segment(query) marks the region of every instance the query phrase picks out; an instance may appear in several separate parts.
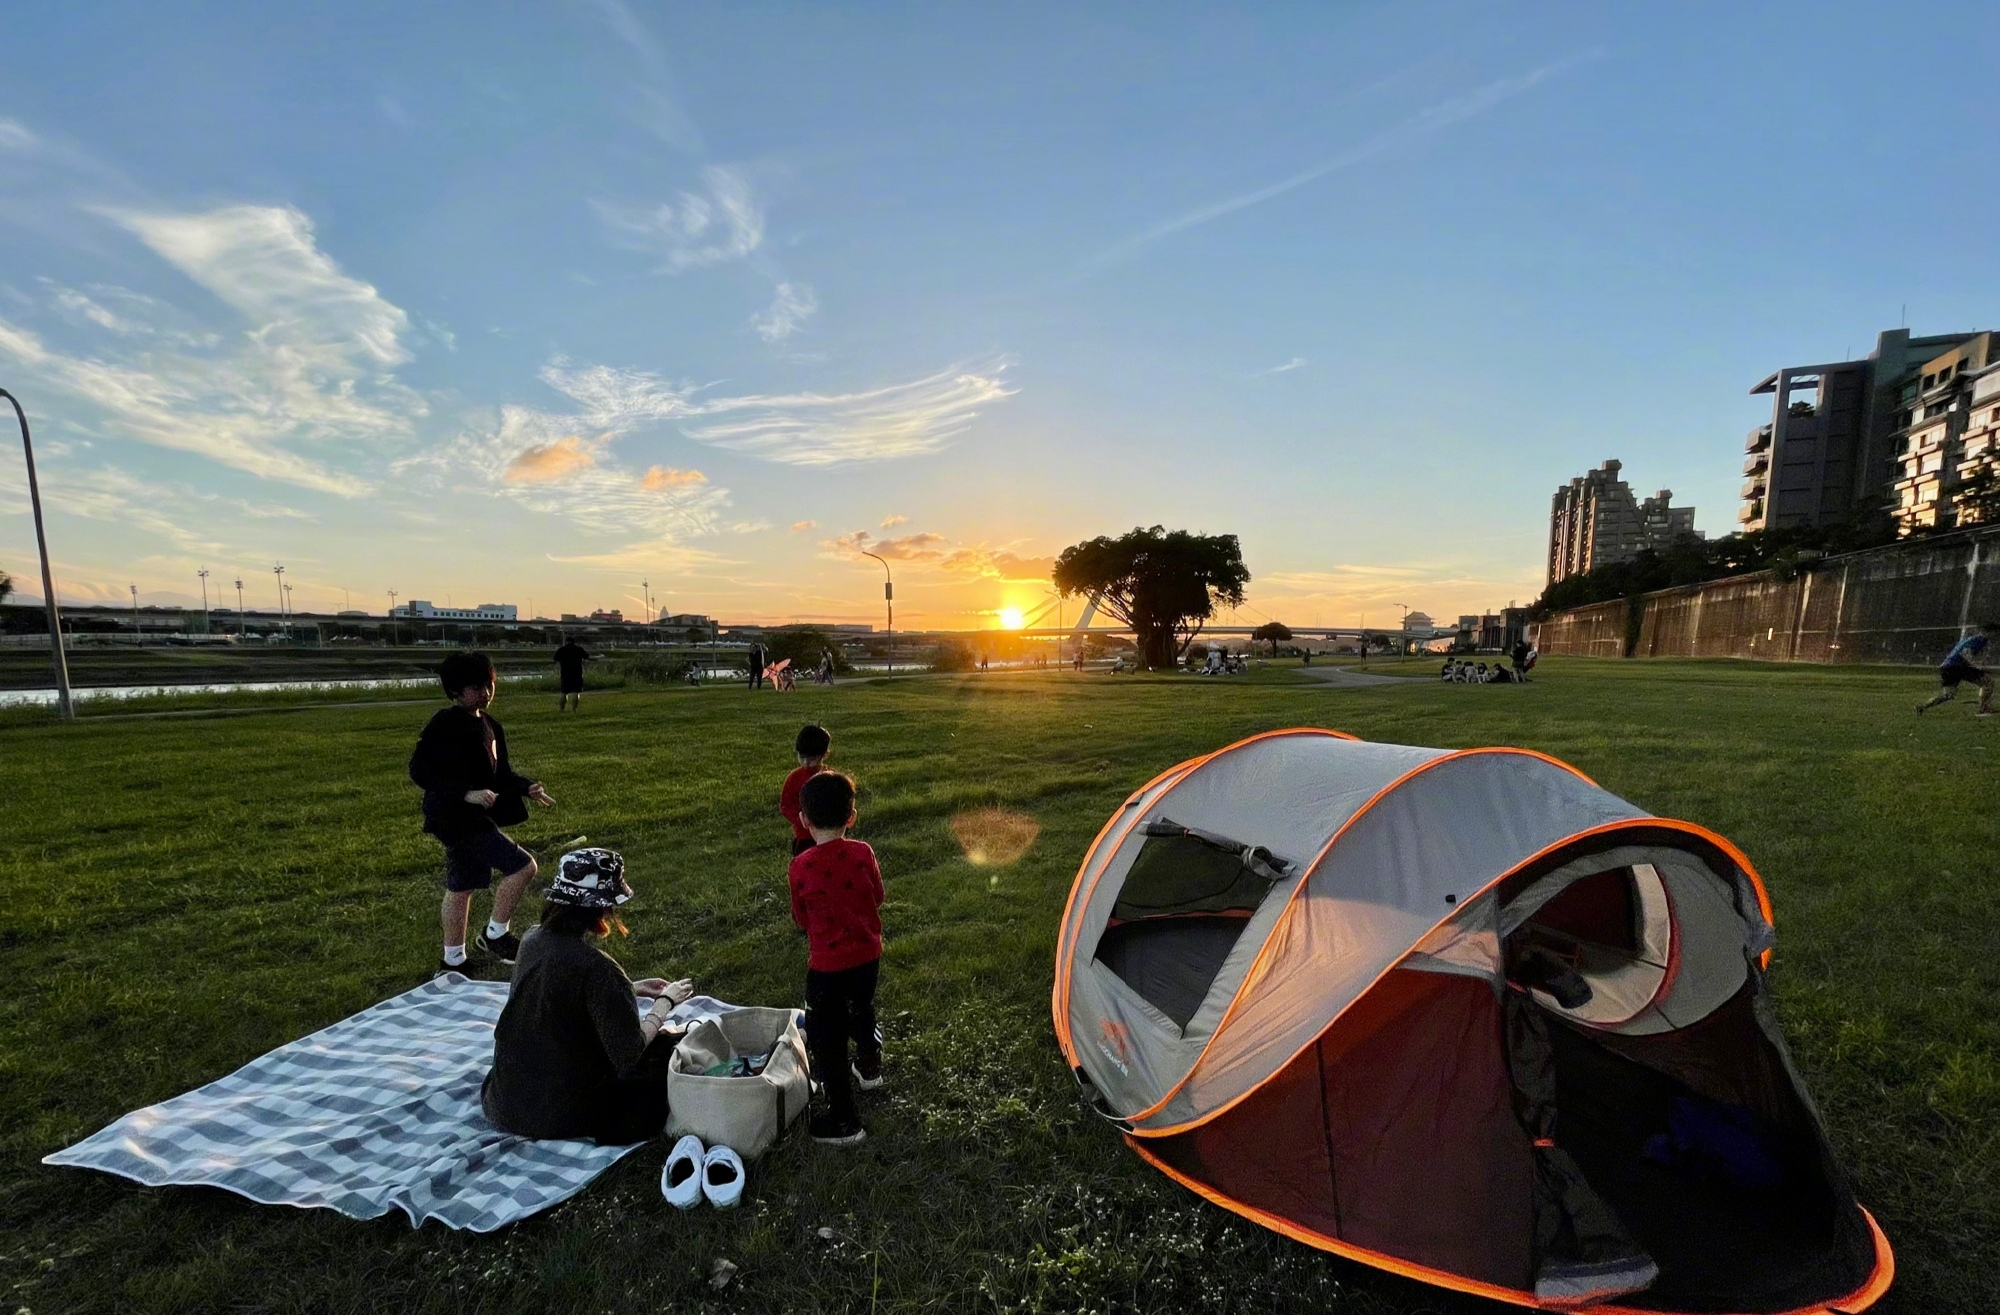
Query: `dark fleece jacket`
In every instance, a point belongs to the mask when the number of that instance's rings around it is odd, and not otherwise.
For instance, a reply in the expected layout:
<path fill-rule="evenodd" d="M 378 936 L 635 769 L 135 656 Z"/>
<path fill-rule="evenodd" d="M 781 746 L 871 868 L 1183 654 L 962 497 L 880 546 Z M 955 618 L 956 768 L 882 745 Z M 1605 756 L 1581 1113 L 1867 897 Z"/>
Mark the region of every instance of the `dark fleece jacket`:
<path fill-rule="evenodd" d="M 527 818 L 525 797 L 533 782 L 511 769 L 503 728 L 496 719 L 454 705 L 438 712 L 424 728 L 408 766 L 411 780 L 423 789 L 424 830 L 448 843 L 487 829 L 518 824 Z M 500 796 L 491 809 L 467 802 L 463 796 L 474 790 L 493 790 Z"/>

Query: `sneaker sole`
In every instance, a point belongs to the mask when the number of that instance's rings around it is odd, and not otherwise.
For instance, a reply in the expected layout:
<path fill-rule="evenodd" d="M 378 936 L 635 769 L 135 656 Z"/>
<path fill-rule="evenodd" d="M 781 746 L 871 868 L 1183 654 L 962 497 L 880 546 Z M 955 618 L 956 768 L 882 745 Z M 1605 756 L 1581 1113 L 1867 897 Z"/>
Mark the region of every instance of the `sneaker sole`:
<path fill-rule="evenodd" d="M 483 953 L 490 955 L 499 962 L 510 965 L 515 963 L 515 958 L 499 951 L 482 935 L 475 941 L 475 947 Z"/>
<path fill-rule="evenodd" d="M 858 1070 L 851 1070 L 854 1086 L 861 1091 L 873 1091 L 881 1089 L 885 1084 L 885 1077 L 879 1075 L 871 1079 L 861 1075 Z"/>
<path fill-rule="evenodd" d="M 857 1144 L 865 1140 L 867 1135 L 865 1130 L 858 1130 L 854 1133 L 836 1136 L 811 1135 L 811 1140 L 822 1145 L 835 1146 L 845 1146 Z"/>

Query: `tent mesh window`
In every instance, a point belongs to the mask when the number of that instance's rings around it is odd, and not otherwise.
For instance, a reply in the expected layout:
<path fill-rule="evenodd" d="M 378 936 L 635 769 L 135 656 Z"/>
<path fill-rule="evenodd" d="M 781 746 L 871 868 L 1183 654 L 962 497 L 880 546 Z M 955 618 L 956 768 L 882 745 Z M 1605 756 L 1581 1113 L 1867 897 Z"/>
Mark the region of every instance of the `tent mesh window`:
<path fill-rule="evenodd" d="M 1144 842 L 1125 879 L 1094 956 L 1138 994 L 1184 1029 L 1200 1007 L 1219 971 L 1258 907 L 1292 866 L 1263 849 L 1160 819 L 1143 828 Z"/>

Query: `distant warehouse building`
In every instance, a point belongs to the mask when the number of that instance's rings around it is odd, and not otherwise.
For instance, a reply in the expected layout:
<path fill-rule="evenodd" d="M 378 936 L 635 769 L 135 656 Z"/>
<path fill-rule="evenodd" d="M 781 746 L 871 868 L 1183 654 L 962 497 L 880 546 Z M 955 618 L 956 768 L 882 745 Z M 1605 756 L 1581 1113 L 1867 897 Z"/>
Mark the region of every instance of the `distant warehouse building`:
<path fill-rule="evenodd" d="M 1557 489 L 1552 500 L 1546 579 L 1548 584 L 1607 565 L 1632 559 L 1644 550 L 1662 551 L 1680 539 L 1701 537 L 1694 527 L 1695 508 L 1671 506 L 1672 491 L 1663 489 L 1645 500 L 1635 499 L 1628 483 L 1619 477 L 1623 465 L 1617 460 L 1606 460 L 1601 467 L 1573 479 Z"/>
<path fill-rule="evenodd" d="M 513 604 L 483 603 L 474 608 L 438 607 L 428 600 L 412 600 L 407 603 L 391 609 L 390 616 L 430 620 L 459 620 L 514 623 L 518 618 L 518 608 Z"/>

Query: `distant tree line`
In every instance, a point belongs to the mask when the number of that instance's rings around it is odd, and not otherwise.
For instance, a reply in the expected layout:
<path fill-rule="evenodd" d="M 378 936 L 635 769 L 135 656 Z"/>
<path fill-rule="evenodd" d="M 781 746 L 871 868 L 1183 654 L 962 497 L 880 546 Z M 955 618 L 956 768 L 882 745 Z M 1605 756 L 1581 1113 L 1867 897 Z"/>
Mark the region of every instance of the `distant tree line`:
<path fill-rule="evenodd" d="M 1529 618 L 1537 621 L 1557 612 L 1660 590 L 1768 569 L 1795 575 L 1802 563 L 1820 556 L 1857 551 L 1893 542 L 1898 538 L 1896 521 L 1883 512 L 1833 524 L 1732 534 L 1716 540 L 1687 540 L 1664 551 L 1643 551 L 1628 561 L 1613 563 L 1552 583 L 1530 607 Z"/>

